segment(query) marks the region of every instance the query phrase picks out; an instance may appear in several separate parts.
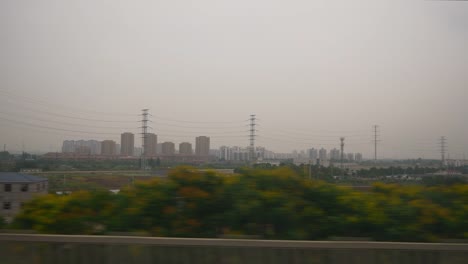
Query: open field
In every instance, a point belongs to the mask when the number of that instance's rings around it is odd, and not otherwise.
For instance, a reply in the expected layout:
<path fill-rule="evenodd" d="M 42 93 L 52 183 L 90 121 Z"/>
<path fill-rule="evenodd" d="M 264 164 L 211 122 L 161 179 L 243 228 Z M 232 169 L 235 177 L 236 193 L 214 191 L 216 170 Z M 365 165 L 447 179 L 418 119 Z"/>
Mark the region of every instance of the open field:
<path fill-rule="evenodd" d="M 49 179 L 49 192 L 70 191 L 82 190 L 105 189 L 111 190 L 116 189 L 120 189 L 135 182 L 139 182 L 149 181 L 156 178 L 165 177 L 164 172 L 156 173 L 141 171 L 57 171 L 53 172 L 49 172 L 35 173 L 35 174 Z"/>
<path fill-rule="evenodd" d="M 120 189 L 125 186 L 133 184 L 135 182 L 142 182 L 149 181 L 156 178 L 166 178 L 170 169 L 159 169 L 161 170 L 144 171 L 138 170 L 118 171 L 120 170 L 110 171 L 54 171 L 30 173 L 39 176 L 44 177 L 49 179 L 49 192 L 66 191 L 86 190 L 99 189 L 106 189 L 111 190 L 116 189 Z M 233 173 L 233 169 L 214 169 L 215 171 L 229 175 Z M 199 171 L 207 171 L 203 169 Z"/>

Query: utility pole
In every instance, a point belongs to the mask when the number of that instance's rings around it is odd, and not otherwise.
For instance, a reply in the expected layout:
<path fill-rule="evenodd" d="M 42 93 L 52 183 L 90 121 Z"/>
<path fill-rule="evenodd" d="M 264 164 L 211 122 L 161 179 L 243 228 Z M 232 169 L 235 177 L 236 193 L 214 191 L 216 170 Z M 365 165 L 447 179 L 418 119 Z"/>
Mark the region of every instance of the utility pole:
<path fill-rule="evenodd" d="M 141 164 L 141 168 L 142 170 L 146 170 L 147 166 L 146 164 L 147 148 L 147 137 L 148 121 L 149 112 L 148 114 L 149 109 L 143 109 L 141 114 L 142 118 L 141 123 L 142 121 L 142 138 L 142 145 Z"/>
<path fill-rule="evenodd" d="M 252 164 L 254 164 L 256 160 L 255 149 L 255 136 L 256 138 L 255 132 L 256 120 L 256 116 L 257 115 L 254 114 L 250 115 L 250 134 L 249 139 L 250 143 L 249 150 L 250 157 L 249 157 Z"/>
<path fill-rule="evenodd" d="M 377 145 L 380 140 L 377 138 L 379 137 L 378 130 L 379 125 L 375 125 L 373 126 L 374 130 L 374 140 L 373 138 L 374 146 L 374 162 L 378 161 L 377 160 Z"/>
<path fill-rule="evenodd" d="M 440 139 L 440 143 L 439 141 L 440 146 L 441 162 L 441 166 L 444 167 L 445 167 L 445 161 L 446 145 L 446 140 L 445 136 L 441 136 Z"/>

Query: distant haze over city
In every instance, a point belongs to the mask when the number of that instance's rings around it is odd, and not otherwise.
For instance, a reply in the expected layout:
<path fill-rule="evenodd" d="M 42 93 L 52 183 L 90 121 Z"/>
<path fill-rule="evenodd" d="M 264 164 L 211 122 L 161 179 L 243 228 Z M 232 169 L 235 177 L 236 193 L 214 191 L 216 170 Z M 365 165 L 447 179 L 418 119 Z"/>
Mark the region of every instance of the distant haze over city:
<path fill-rule="evenodd" d="M 255 113 L 256 145 L 277 152 L 288 153 L 296 150 L 340 148 L 340 137 L 345 137 L 345 153 L 362 153 L 365 158 L 374 158 L 375 125 L 377 125 L 378 158 L 440 158 L 440 136 L 446 137 L 447 155 L 461 160 L 468 151 L 468 1 L 374 1 L 274 1 L 268 0 L 208 1 L 119 1 L 101 0 L 59 1 L 7 0 L 0 3 L 0 147 L 12 152 L 60 152 L 64 140 L 113 140 L 119 143 L 122 132 L 135 133 L 135 146 L 141 146 L 141 109 L 149 109 L 149 132 L 157 135 L 159 143 L 170 141 L 176 143 L 188 142 L 195 146 L 195 137 L 210 136 L 210 147 L 233 146 L 249 146 L 250 115 Z"/>

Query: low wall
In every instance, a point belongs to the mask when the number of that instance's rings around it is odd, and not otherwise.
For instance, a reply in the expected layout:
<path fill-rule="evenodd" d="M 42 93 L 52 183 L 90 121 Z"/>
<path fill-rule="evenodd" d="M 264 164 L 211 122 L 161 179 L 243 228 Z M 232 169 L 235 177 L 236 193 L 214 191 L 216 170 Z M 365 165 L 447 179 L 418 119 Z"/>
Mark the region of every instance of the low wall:
<path fill-rule="evenodd" d="M 104 236 L 76 236 L 54 235 L 10 234 L 0 234 L 0 263 L 9 264 L 43 264 L 64 264 L 84 263 L 88 264 L 153 263 L 193 263 L 208 264 L 239 263 L 243 264 L 256 263 L 324 263 L 331 264 L 352 263 L 368 264 L 373 263 L 384 264 L 389 263 L 410 264 L 452 264 L 465 263 L 468 259 L 468 244 L 430 243 L 404 243 L 349 241 L 344 242 L 336 241 L 283 241 L 220 239 L 198 239 Z"/>

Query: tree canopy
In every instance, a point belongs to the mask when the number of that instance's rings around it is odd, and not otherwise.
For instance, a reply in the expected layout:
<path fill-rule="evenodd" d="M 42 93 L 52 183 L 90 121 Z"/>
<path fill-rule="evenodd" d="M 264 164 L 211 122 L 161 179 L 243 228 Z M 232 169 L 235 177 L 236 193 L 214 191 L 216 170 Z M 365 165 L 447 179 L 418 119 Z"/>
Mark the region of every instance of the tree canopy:
<path fill-rule="evenodd" d="M 143 232 L 151 236 L 196 237 L 244 236 L 270 239 L 327 239 L 331 237 L 367 237 L 375 240 L 398 241 L 436 241 L 447 238 L 468 238 L 468 185 L 464 184 L 426 187 L 376 183 L 371 192 L 360 192 L 353 189 L 319 181 L 305 179 L 292 169 L 283 167 L 275 169 L 244 169 L 235 175 L 225 175 L 211 171 L 199 171 L 190 167 L 179 167 L 171 171 L 168 178 L 142 183 L 138 182 L 116 194 L 105 191 L 82 191 L 60 196 L 50 194 L 35 199 L 25 205 L 22 211 L 14 220 L 13 227 L 47 233 L 78 234 L 103 234 L 113 232 Z"/>

